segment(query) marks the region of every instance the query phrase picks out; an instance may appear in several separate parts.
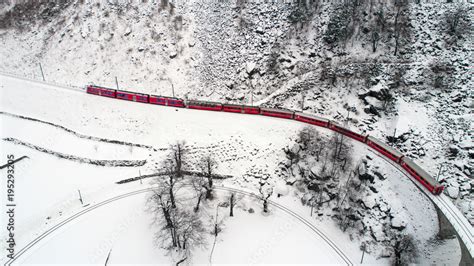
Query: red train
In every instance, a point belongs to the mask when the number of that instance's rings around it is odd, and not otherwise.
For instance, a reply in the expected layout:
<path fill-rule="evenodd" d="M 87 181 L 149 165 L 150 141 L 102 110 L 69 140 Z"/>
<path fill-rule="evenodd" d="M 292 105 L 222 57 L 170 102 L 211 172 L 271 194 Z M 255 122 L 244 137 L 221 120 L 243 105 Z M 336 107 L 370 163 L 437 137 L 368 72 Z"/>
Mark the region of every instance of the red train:
<path fill-rule="evenodd" d="M 233 104 L 224 104 L 215 102 L 192 100 L 186 101 L 178 98 L 152 95 L 134 92 L 117 90 L 92 85 L 88 85 L 86 89 L 87 93 L 107 97 L 166 106 L 212 111 L 221 111 L 234 113 L 251 114 L 256 114 L 278 118 L 291 119 L 317 126 L 328 128 L 332 130 L 356 140 L 364 143 L 384 156 L 398 164 L 410 174 L 413 178 L 419 182 L 431 192 L 436 195 L 442 193 L 444 187 L 420 167 L 411 160 L 407 158 L 400 152 L 390 147 L 384 143 L 373 137 L 355 132 L 340 125 L 333 121 L 304 113 L 288 110 Z"/>

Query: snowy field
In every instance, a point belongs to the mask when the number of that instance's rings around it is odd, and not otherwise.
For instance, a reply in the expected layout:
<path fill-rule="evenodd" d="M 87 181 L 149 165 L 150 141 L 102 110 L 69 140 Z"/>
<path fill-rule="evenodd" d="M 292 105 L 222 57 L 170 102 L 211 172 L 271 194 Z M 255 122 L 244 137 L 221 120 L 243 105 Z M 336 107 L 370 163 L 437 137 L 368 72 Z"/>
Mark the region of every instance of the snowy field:
<path fill-rule="evenodd" d="M 155 172 L 157 164 L 163 159 L 170 144 L 178 140 L 185 140 L 189 146 L 191 163 L 207 152 L 212 152 L 219 164 L 218 173 L 234 176 L 217 184 L 252 191 L 257 191 L 256 181 L 243 177 L 254 167 L 265 168 L 272 174 L 284 157 L 282 149 L 292 141 L 303 125 L 297 122 L 266 117 L 170 108 L 110 99 L 0 75 L 1 107 L 1 164 L 6 163 L 7 155 L 13 154 L 17 159 L 24 155 L 30 157 L 15 164 L 15 225 L 15 238 L 18 250 L 52 226 L 82 209 L 112 197 L 148 186 L 148 181 L 117 185 L 117 181 Z M 17 261 L 27 263 L 85 263 L 92 262 L 103 263 L 112 248 L 109 263 L 169 263 L 164 250 L 154 247 L 149 214 L 144 211 L 144 193 L 96 209 L 75 220 L 41 241 Z M 212 263 L 343 263 L 333 250 L 306 226 L 281 211 L 272 208 L 269 216 L 263 216 L 257 203 L 249 201 L 257 211 L 251 215 L 245 211 L 249 206 L 237 209 L 235 219 L 228 219 L 225 230 L 219 236 Z M 399 212 L 409 231 L 415 233 L 417 243 L 423 245 L 421 263 L 439 262 L 456 263 L 460 255 L 457 244 L 446 240 L 445 248 L 452 251 L 448 259 L 443 260 L 433 255 L 440 246 L 424 246 L 426 242 L 434 239 L 437 232 L 437 218 L 433 206 L 406 177 L 367 150 L 364 145 L 353 143 L 355 153 L 360 158 L 369 153 L 382 173 L 389 177 L 376 188 L 390 200 L 390 206 Z M 286 206 L 309 220 L 329 237 L 355 264 L 361 260 L 360 239 L 351 239 L 339 229 L 329 217 L 311 218 L 309 208 L 302 205 L 293 188 L 286 197 L 270 199 Z M 143 166 L 120 167 L 100 166 L 65 158 L 57 158 L 56 154 L 66 154 L 73 158 L 85 158 L 93 160 L 110 160 L 147 161 Z M 364 263 L 387 264 L 389 260 L 379 257 L 379 251 L 364 256 Z M 195 251 L 193 263 L 209 263 L 209 250 Z M 30 117 L 67 128 L 78 134 L 68 132 L 51 125 L 17 117 Z M 55 153 L 51 154 L 24 145 L 25 142 Z M 129 144 L 114 144 L 97 138 L 124 142 Z M 23 143 L 5 141 L 4 138 L 15 138 Z M 84 206 L 79 200 L 78 189 L 84 200 Z M 280 181 L 277 177 L 271 177 L 274 184 Z M 369 200 L 377 202 L 381 199 L 377 197 Z M 1 188 L 7 187 L 3 178 Z"/>

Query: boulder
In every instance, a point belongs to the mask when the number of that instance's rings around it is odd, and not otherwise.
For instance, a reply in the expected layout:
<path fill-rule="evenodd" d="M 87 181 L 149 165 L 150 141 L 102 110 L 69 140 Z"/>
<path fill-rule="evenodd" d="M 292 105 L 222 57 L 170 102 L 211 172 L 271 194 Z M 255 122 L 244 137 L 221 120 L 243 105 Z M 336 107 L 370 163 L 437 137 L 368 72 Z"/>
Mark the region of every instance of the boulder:
<path fill-rule="evenodd" d="M 404 229 L 406 226 L 406 222 L 398 215 L 391 219 L 391 227 L 400 231 Z"/>
<path fill-rule="evenodd" d="M 128 36 L 132 31 L 130 27 L 127 27 L 124 33 L 124 36 Z"/>
<path fill-rule="evenodd" d="M 448 149 L 448 151 L 449 155 L 455 157 L 459 152 L 459 150 L 457 146 L 455 145 L 450 145 Z"/>
<path fill-rule="evenodd" d="M 359 179 L 362 181 L 367 180 L 371 182 L 369 183 L 374 183 L 375 178 L 373 178 L 375 177 L 367 172 L 363 173 L 365 174 L 359 174 Z"/>
<path fill-rule="evenodd" d="M 460 188 L 451 186 L 446 189 L 448 196 L 454 199 L 457 199 L 459 195 L 459 189 Z"/>
<path fill-rule="evenodd" d="M 369 197 L 366 197 L 361 200 L 362 202 L 362 203 L 366 209 L 371 209 L 375 207 L 376 206 L 376 202 L 374 197 L 373 197 L 367 196 Z"/>
<path fill-rule="evenodd" d="M 177 56 L 177 52 L 176 51 L 172 51 L 171 53 L 170 51 L 169 57 L 172 59 L 176 57 Z"/>
<path fill-rule="evenodd" d="M 377 109 L 377 108 L 372 105 L 371 106 L 370 104 L 365 107 L 364 108 L 364 112 L 368 114 L 371 114 L 375 115 L 380 116 L 380 114 Z"/>
<path fill-rule="evenodd" d="M 256 67 L 256 63 L 254 62 L 247 62 L 246 65 L 246 71 L 248 75 L 252 75 L 254 72 Z"/>
<path fill-rule="evenodd" d="M 372 172 L 375 173 L 373 174 L 379 178 L 379 180 L 385 180 L 386 178 L 384 175 L 376 171 Z"/>

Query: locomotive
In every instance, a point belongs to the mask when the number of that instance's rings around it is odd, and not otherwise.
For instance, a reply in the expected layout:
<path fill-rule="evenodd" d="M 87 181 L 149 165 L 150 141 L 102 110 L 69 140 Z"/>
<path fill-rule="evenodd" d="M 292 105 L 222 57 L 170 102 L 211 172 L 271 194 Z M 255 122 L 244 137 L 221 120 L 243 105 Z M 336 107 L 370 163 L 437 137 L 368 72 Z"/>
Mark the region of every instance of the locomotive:
<path fill-rule="evenodd" d="M 434 195 L 440 195 L 445 188 L 430 175 L 415 163 L 400 152 L 387 145 L 383 142 L 371 136 L 358 133 L 348 129 L 331 120 L 312 115 L 294 111 L 245 105 L 229 104 L 224 104 L 216 102 L 193 100 L 184 100 L 179 98 L 151 95 L 129 91 L 117 90 L 93 85 L 89 85 L 85 88 L 87 93 L 111 98 L 115 98 L 130 101 L 183 108 L 212 111 L 219 111 L 236 113 L 260 115 L 286 119 L 290 119 L 313 125 L 330 129 L 367 145 L 378 152 L 385 157 L 401 166 L 412 177 L 420 183 Z"/>

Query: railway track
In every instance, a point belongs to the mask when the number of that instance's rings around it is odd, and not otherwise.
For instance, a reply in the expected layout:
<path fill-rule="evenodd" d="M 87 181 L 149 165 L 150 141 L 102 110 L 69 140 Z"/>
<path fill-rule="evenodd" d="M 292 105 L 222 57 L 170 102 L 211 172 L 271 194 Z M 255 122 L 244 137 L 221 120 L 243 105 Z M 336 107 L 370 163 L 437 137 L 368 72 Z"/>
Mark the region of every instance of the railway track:
<path fill-rule="evenodd" d="M 88 207 L 60 222 L 49 229 L 36 238 L 29 242 L 14 255 L 13 259 L 11 259 L 4 264 L 6 266 L 12 265 L 14 262 L 40 242 L 40 241 L 69 223 L 82 216 L 98 208 L 109 204 L 119 200 L 147 192 L 152 191 L 153 187 L 149 187 L 149 188 L 133 191 L 108 199 L 96 204 Z M 273 201 L 268 201 L 269 205 L 274 207 L 282 211 L 306 225 L 309 229 L 315 233 L 334 250 L 339 257 L 343 260 L 346 265 L 353 265 L 353 264 L 346 254 L 331 240 L 321 231 L 317 228 L 309 221 L 305 219 L 300 215 L 284 206 Z M 215 190 L 234 192 L 246 196 L 257 198 L 260 198 L 255 194 L 246 191 L 233 188 L 223 187 L 215 187 Z"/>
<path fill-rule="evenodd" d="M 67 85 L 50 82 L 42 81 L 31 78 L 29 78 L 22 76 L 10 73 L 2 72 L 0 70 L 0 75 L 1 75 L 14 78 L 19 79 L 26 81 L 43 84 L 46 85 L 53 85 L 59 88 L 73 91 L 78 92 L 85 92 L 85 88 L 84 88 L 77 86 Z"/>
<path fill-rule="evenodd" d="M 412 179 L 399 165 L 395 164 L 391 161 L 383 156 L 379 155 L 375 150 L 369 149 L 371 151 L 375 154 L 383 159 L 388 162 L 395 167 L 402 173 L 406 176 L 435 204 L 443 212 L 460 236 L 462 240 L 468 249 L 472 257 L 474 257 L 473 228 L 459 210 L 452 208 L 457 208 L 445 197 L 447 196 L 442 195 L 437 198 L 428 192 L 427 193 L 426 189 Z M 53 85 L 60 88 L 67 89 L 73 91 L 85 92 L 85 88 L 75 87 L 70 87 L 59 84 L 57 84 L 31 79 L 8 73 L 0 72 L 0 75 L 8 76 L 11 77 L 27 81 L 45 84 L 49 85 Z"/>
<path fill-rule="evenodd" d="M 390 164 L 406 177 L 420 189 L 433 203 L 435 205 L 441 210 L 452 225 L 460 238 L 465 243 L 466 247 L 471 254 L 471 257 L 474 252 L 474 229 L 467 220 L 462 214 L 456 206 L 443 194 L 435 196 L 428 191 L 425 187 L 421 185 L 417 182 L 398 165 L 381 155 L 376 151 L 369 149 L 370 151 Z"/>

